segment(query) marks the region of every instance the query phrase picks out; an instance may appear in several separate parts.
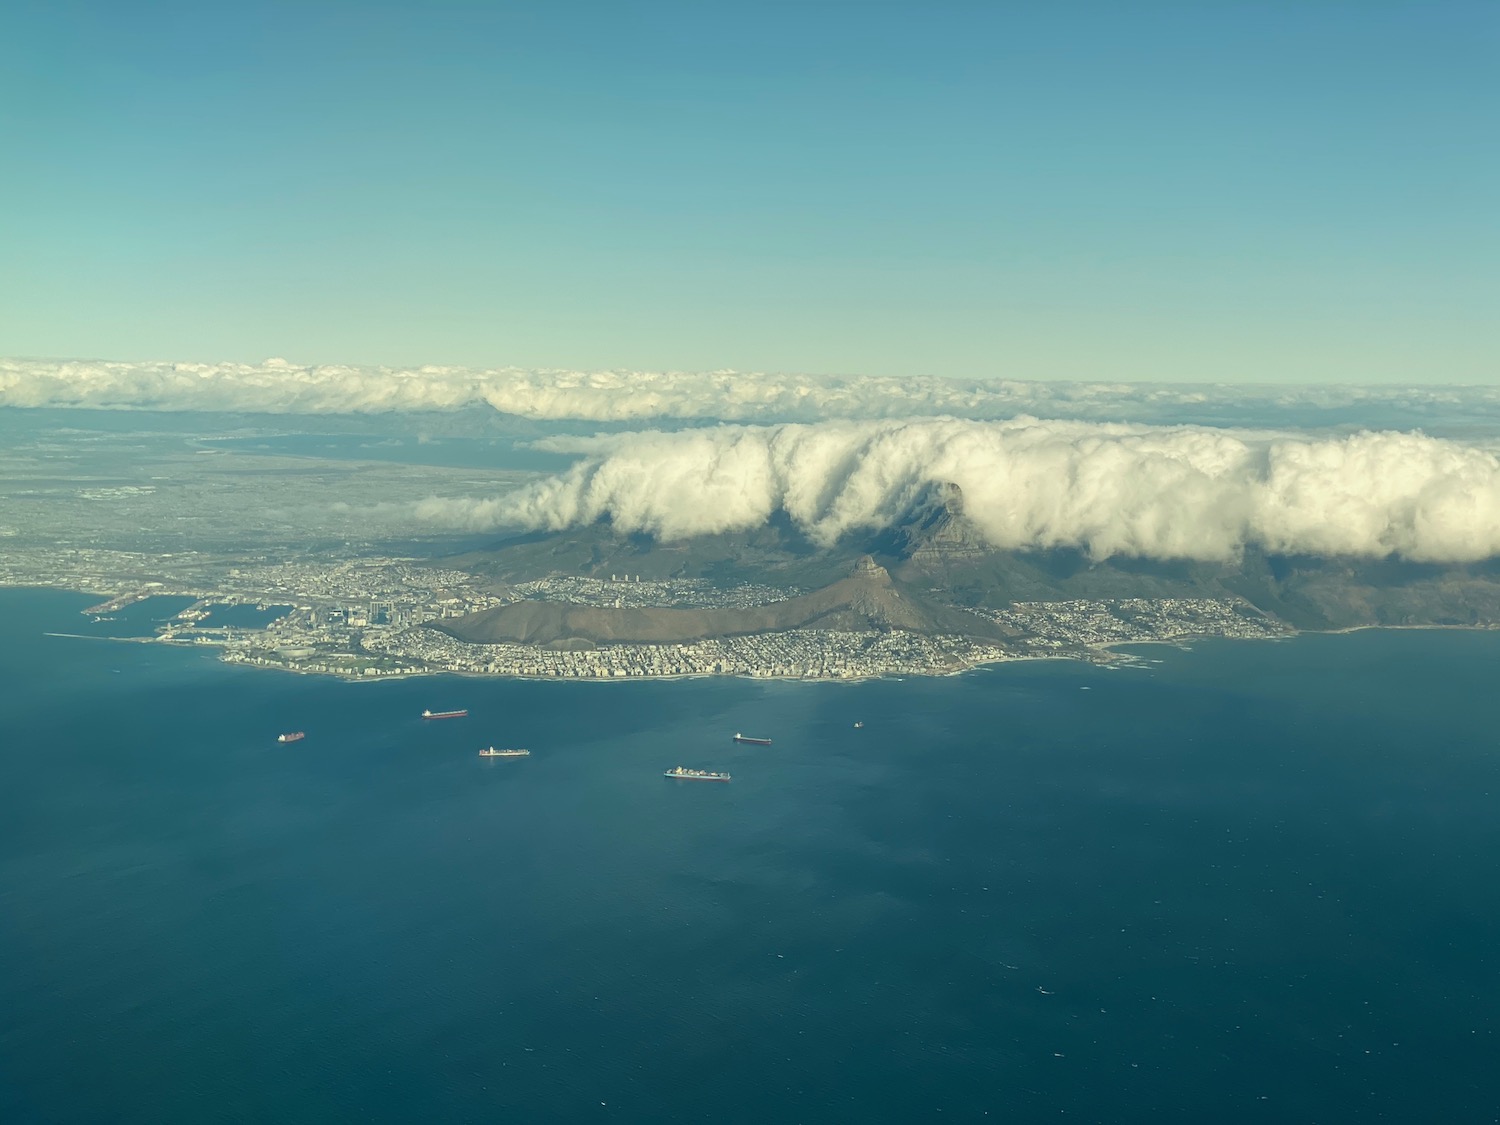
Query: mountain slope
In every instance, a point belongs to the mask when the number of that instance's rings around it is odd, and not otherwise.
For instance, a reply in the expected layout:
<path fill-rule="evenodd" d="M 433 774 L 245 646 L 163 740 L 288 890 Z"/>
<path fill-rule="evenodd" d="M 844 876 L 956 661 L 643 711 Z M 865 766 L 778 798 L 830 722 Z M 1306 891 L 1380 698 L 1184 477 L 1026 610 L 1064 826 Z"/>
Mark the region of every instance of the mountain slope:
<path fill-rule="evenodd" d="M 753 609 L 712 611 L 667 609 L 601 610 L 550 603 L 523 603 L 495 611 L 495 640 L 521 637 L 674 640 L 805 627 L 901 629 L 977 634 L 972 617 L 950 606 L 1001 608 L 1015 602 L 1144 598 L 1239 598 L 1300 629 L 1332 629 L 1368 625 L 1500 625 L 1500 559 L 1474 564 L 1421 564 L 1392 559 L 1288 557 L 1248 549 L 1240 559 L 1224 562 L 1117 557 L 1097 562 L 1076 549 L 1010 551 L 991 548 L 965 513 L 963 493 L 952 483 L 930 486 L 892 528 L 850 536 L 830 549 L 815 547 L 783 512 L 758 529 L 673 542 L 618 535 L 606 524 L 554 534 L 524 536 L 444 562 L 494 582 L 568 575 L 640 574 L 648 578 L 702 578 L 725 586 L 748 582 L 817 589 L 804 597 Z M 848 576 L 857 559 L 869 555 L 880 565 L 885 584 Z M 481 633 L 493 627 L 488 622 L 463 628 Z"/>
<path fill-rule="evenodd" d="M 936 602 L 894 582 L 887 571 L 864 556 L 851 575 L 807 595 L 756 607 L 709 609 L 595 607 L 556 602 L 521 601 L 434 625 L 462 640 L 474 642 L 508 642 L 546 645 L 582 641 L 593 643 L 680 643 L 713 637 L 755 634 L 806 628 L 863 631 L 907 630 L 924 633 L 957 633 L 1001 640 L 1006 634 L 987 621 Z"/>

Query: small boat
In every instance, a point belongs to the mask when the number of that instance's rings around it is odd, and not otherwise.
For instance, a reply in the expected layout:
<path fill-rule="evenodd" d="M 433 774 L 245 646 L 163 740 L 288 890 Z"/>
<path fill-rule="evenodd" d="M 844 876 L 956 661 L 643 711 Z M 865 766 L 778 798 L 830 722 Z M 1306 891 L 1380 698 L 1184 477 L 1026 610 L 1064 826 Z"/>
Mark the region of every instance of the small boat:
<path fill-rule="evenodd" d="M 277 741 L 280 743 L 289 743 L 299 741 L 305 738 L 305 732 L 299 731 L 293 732 L 283 733 L 279 735 Z"/>
<path fill-rule="evenodd" d="M 855 721 L 853 725 L 854 729 L 862 729 L 865 725 L 863 721 Z"/>
<path fill-rule="evenodd" d="M 677 779 L 713 781 L 722 781 L 727 782 L 731 780 L 731 774 L 702 770 L 690 769 L 678 766 L 664 772 L 663 776 L 668 778 Z"/>
<path fill-rule="evenodd" d="M 737 743 L 768 746 L 772 744 L 772 740 L 768 738 L 761 738 L 745 736 L 738 732 L 733 737 L 733 741 Z"/>
<path fill-rule="evenodd" d="M 500 749 L 490 746 L 478 752 L 480 757 L 495 758 L 516 758 L 528 756 L 532 752 L 528 749 L 510 748 Z"/>

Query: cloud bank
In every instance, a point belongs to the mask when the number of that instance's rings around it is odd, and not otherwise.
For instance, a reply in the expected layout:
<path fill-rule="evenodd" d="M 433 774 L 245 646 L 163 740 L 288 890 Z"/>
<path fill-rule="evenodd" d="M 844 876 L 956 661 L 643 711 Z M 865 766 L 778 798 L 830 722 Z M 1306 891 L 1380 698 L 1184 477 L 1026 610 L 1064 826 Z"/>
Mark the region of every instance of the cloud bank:
<path fill-rule="evenodd" d="M 819 544 L 829 545 L 845 534 L 891 526 L 936 482 L 953 482 L 963 489 L 967 516 L 996 548 L 1080 548 L 1098 560 L 1112 555 L 1230 561 L 1251 544 L 1271 552 L 1341 556 L 1400 556 L 1414 561 L 1469 562 L 1500 554 L 1500 458 L 1484 448 L 1407 432 L 1365 432 L 1323 439 L 1253 431 L 1011 419 L 1002 423 L 942 418 L 910 421 L 840 422 L 635 433 L 568 443 L 592 454 L 570 470 L 493 500 L 432 500 L 419 513 L 429 520 L 477 530 L 504 527 L 559 530 L 608 518 L 620 532 L 645 532 L 669 540 L 756 527 L 780 509 Z"/>
<path fill-rule="evenodd" d="M 279 414 L 373 414 L 485 408 L 530 419 L 631 423 L 676 419 L 756 423 L 947 416 L 993 421 L 1023 414 L 1050 418 L 1202 425 L 1424 427 L 1428 430 L 1486 425 L 1500 433 L 1500 387 L 1308 387 L 1044 382 L 850 376 L 816 377 L 789 374 L 531 370 L 512 368 L 302 366 L 275 359 L 259 364 L 140 363 L 0 359 L 0 406 L 256 412 Z"/>

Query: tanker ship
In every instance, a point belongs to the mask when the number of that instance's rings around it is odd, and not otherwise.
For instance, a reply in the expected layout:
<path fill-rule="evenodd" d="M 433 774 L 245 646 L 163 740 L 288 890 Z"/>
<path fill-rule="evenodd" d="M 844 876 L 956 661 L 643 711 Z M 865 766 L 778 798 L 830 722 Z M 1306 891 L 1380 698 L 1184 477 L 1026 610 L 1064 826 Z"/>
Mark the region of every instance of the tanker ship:
<path fill-rule="evenodd" d="M 727 773 L 690 769 L 678 765 L 672 769 L 664 771 L 664 777 L 675 779 L 680 779 L 714 781 L 722 781 L 727 782 L 731 780 L 731 775 Z"/>
<path fill-rule="evenodd" d="M 305 738 L 305 732 L 298 731 L 294 732 L 284 733 L 279 735 L 277 741 L 281 743 L 289 743 L 299 741 Z"/>
<path fill-rule="evenodd" d="M 761 738 L 745 736 L 737 731 L 733 738 L 734 742 L 738 743 L 756 745 L 768 746 L 772 744 L 772 740 L 768 738 Z"/>
<path fill-rule="evenodd" d="M 468 712 L 465 708 L 461 710 L 439 711 L 423 710 L 421 717 L 425 720 L 440 720 L 467 717 Z"/>

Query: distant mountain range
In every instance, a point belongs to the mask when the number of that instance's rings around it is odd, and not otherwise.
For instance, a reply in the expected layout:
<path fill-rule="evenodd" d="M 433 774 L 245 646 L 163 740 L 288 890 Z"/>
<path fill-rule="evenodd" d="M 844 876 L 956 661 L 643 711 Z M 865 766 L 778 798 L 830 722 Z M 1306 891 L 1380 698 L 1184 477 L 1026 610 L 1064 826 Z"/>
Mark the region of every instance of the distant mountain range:
<path fill-rule="evenodd" d="M 657 643 L 796 628 L 903 629 L 927 633 L 961 633 L 1000 639 L 990 624 L 962 608 L 999 609 L 1016 602 L 1142 598 L 1239 598 L 1296 628 L 1317 630 L 1367 626 L 1483 626 L 1500 623 L 1500 559 L 1467 565 L 1411 563 L 1400 560 L 1296 557 L 1250 551 L 1233 563 L 1114 558 L 1096 562 L 1076 550 L 1008 551 L 991 549 L 964 512 L 963 495 L 954 484 L 930 488 L 892 528 L 820 550 L 783 515 L 752 531 L 661 543 L 645 535 L 618 536 L 607 524 L 562 533 L 521 535 L 444 562 L 499 585 L 557 575 L 639 575 L 647 579 L 700 578 L 725 586 L 751 582 L 811 589 L 815 592 L 763 607 L 718 610 L 601 608 L 542 602 L 520 602 L 444 623 L 445 629 L 465 639 L 565 644 L 572 638 L 597 643 L 630 641 Z"/>

